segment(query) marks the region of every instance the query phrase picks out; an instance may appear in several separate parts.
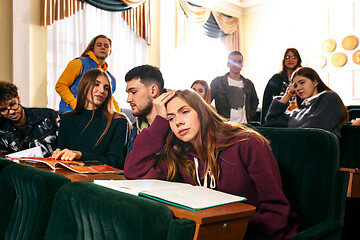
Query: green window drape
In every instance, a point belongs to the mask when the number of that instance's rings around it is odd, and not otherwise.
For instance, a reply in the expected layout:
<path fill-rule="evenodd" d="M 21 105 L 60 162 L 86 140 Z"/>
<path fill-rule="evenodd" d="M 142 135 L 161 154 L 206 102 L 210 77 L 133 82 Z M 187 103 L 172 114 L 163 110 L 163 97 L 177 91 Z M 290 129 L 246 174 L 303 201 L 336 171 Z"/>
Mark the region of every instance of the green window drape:
<path fill-rule="evenodd" d="M 131 9 L 131 8 L 121 1 L 117 0 L 81 0 L 97 8 L 108 11 L 125 11 Z"/>

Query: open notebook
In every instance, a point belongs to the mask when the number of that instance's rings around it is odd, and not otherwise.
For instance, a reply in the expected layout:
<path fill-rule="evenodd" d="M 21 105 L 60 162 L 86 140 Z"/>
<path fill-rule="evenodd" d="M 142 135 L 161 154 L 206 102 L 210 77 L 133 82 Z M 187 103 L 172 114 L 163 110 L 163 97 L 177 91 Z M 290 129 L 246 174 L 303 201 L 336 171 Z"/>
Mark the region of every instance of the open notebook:
<path fill-rule="evenodd" d="M 230 194 L 225 193 L 200 186 L 194 186 L 189 184 L 150 179 L 143 179 L 139 180 L 95 180 L 93 183 L 119 191 L 127 193 L 146 197 L 169 204 L 184 208 L 191 210 L 198 210 L 217 206 L 246 200 L 246 198 Z"/>

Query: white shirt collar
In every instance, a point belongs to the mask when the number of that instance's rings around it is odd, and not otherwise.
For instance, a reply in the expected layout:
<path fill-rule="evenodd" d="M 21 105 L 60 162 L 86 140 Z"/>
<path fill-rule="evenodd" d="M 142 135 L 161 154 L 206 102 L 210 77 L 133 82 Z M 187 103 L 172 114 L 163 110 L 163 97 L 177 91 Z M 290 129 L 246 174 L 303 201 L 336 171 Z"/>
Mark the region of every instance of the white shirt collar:
<path fill-rule="evenodd" d="M 313 96 L 306 99 L 304 99 L 304 101 L 302 103 L 303 106 L 306 106 L 310 105 L 313 100 L 317 98 L 324 93 L 328 91 L 323 91 Z"/>

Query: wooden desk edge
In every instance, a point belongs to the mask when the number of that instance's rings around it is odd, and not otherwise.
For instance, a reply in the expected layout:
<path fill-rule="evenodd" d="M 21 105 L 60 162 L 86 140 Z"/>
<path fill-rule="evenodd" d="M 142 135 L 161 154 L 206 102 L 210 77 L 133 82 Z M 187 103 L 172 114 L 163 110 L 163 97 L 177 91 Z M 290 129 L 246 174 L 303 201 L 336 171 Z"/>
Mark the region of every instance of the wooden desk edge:
<path fill-rule="evenodd" d="M 254 206 L 244 203 L 240 202 L 233 203 L 224 205 L 210 208 L 196 211 L 193 211 L 166 204 L 173 213 L 175 217 L 180 218 L 185 218 L 193 220 L 197 223 L 202 224 L 214 223 L 223 221 L 227 221 L 235 219 L 243 218 L 247 218 L 255 214 L 256 210 Z"/>
<path fill-rule="evenodd" d="M 347 197 L 360 197 L 360 193 L 359 189 L 360 183 L 360 169 L 350 168 L 341 168 L 339 169 L 343 171 L 347 171 L 350 173 L 348 187 L 347 193 Z"/>
<path fill-rule="evenodd" d="M 340 168 L 340 170 L 345 171 L 347 171 L 351 173 L 360 173 L 360 169 L 354 168 Z"/>

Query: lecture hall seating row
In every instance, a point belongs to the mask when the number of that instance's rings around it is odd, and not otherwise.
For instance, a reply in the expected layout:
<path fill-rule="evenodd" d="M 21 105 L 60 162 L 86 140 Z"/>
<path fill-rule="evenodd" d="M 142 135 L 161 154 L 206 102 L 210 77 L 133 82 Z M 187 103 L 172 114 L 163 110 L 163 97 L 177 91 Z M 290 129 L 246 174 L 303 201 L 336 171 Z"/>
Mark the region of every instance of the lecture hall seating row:
<path fill-rule="evenodd" d="M 33 167 L 14 163 L 8 160 L 0 159 L 0 239 L 47 239 L 51 240 L 58 239 L 68 240 L 73 239 L 125 239 L 134 240 L 143 239 L 164 240 L 168 239 L 183 240 L 192 239 L 195 231 L 195 222 L 184 218 L 176 219 L 168 207 L 158 202 L 123 193 L 86 182 L 72 182 L 64 176 L 58 174 Z"/>
<path fill-rule="evenodd" d="M 339 170 L 339 163 L 340 161 L 339 156 L 340 146 L 337 137 L 332 133 L 321 129 L 289 128 L 251 126 L 270 141 L 270 146 L 279 167 L 283 185 L 284 192 L 290 203 L 292 211 L 300 216 L 301 225 L 300 232 L 292 239 L 341 239 L 344 225 L 344 214 L 345 210 L 347 189 L 349 178 L 349 172 Z"/>
<path fill-rule="evenodd" d="M 9 206 L 0 208 L 0 239 L 74 239 L 79 236 L 84 239 L 193 239 L 195 223 L 188 219 L 176 219 L 168 208 L 163 204 L 150 200 L 136 197 L 88 183 L 82 182 L 70 182 L 66 177 L 50 172 L 24 165 L 14 164 L 10 161 L 2 159 L 0 163 L 0 206 Z M 301 223 L 300 232 L 292 239 L 340 239 L 343 230 L 347 188 L 349 177 L 349 172 L 339 170 L 340 158 L 340 143 L 334 134 L 320 129 L 297 129 L 260 127 L 254 128 L 269 139 L 271 148 L 278 163 L 282 179 L 285 195 L 289 199 L 293 212 L 299 215 Z"/>

